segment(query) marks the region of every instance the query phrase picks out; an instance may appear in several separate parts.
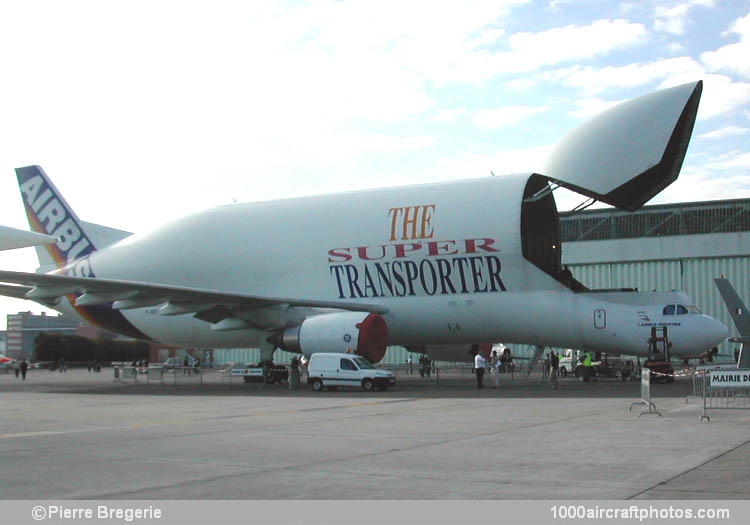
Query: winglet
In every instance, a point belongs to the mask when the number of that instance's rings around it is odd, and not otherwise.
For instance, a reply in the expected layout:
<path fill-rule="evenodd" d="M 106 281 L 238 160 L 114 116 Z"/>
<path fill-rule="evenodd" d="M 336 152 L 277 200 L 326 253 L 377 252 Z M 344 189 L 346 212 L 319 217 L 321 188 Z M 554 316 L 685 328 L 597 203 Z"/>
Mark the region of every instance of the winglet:
<path fill-rule="evenodd" d="M 80 224 L 80 220 L 40 166 L 29 166 L 16 169 L 19 186 L 25 207 L 28 220 L 32 230 L 38 233 L 52 236 L 57 239 L 57 243 L 44 246 L 52 261 L 48 261 L 43 256 L 43 252 L 39 249 L 40 262 L 53 262 L 58 268 L 62 268 L 68 263 L 91 254 L 96 248 Z"/>

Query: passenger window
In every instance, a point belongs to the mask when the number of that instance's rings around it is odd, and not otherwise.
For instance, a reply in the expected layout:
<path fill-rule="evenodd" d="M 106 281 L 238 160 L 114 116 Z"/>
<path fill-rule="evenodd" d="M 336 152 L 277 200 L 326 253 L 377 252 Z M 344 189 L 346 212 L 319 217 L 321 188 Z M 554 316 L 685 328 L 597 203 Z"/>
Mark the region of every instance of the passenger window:
<path fill-rule="evenodd" d="M 665 306 L 663 311 L 663 315 L 675 315 L 675 305 L 669 305 Z"/>
<path fill-rule="evenodd" d="M 688 309 L 685 306 L 681 305 L 677 305 L 677 315 L 683 315 L 688 313 Z"/>
<path fill-rule="evenodd" d="M 340 368 L 343 370 L 352 370 L 356 371 L 357 369 L 353 362 L 347 359 L 341 359 L 340 364 Z"/>

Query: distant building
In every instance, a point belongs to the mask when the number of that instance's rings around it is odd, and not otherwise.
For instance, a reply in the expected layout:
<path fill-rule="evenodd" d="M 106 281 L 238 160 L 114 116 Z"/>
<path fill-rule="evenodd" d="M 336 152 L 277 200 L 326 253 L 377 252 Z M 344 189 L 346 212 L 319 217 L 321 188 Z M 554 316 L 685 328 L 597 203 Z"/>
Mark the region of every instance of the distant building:
<path fill-rule="evenodd" d="M 74 335 L 81 324 L 78 320 L 60 315 L 56 316 L 44 314 L 36 315 L 29 312 L 19 312 L 18 314 L 7 314 L 6 351 L 7 356 L 16 359 L 30 359 L 33 353 L 35 338 L 42 333 L 54 333 L 66 335 Z"/>

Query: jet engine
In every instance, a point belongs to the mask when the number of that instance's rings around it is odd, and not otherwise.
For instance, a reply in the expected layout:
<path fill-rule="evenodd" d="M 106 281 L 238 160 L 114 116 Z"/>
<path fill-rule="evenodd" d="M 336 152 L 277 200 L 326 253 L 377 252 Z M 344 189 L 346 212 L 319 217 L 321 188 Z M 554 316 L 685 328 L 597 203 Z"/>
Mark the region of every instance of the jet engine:
<path fill-rule="evenodd" d="M 348 350 L 361 356 L 373 363 L 379 362 L 384 357 L 388 340 L 388 333 L 386 321 L 378 314 L 362 312 L 336 312 L 338 313 L 322 314 L 306 318 L 299 326 L 285 329 L 281 334 L 272 340 L 281 349 L 294 352 L 300 352 L 308 356 L 317 352 L 344 352 Z"/>

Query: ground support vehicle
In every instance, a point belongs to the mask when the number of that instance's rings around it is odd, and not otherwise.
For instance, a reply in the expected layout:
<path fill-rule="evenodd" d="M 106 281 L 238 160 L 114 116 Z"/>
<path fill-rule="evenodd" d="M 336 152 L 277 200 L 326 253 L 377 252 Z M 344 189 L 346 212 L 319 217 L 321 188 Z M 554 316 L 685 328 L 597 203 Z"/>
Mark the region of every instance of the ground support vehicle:
<path fill-rule="evenodd" d="M 389 387 L 395 385 L 396 381 L 394 374 L 389 371 L 376 368 L 366 359 L 356 354 L 342 353 L 313 353 L 308 364 L 308 382 L 312 387 L 314 391 L 320 391 L 326 388 L 333 390 L 343 387 L 358 387 L 367 392 L 377 389 L 383 391 Z"/>
<path fill-rule="evenodd" d="M 287 383 L 289 379 L 289 371 L 287 367 L 283 365 L 274 364 L 273 362 L 267 361 L 241 368 L 231 369 L 231 376 L 242 376 L 245 383 L 262 383 L 266 384 Z"/>

